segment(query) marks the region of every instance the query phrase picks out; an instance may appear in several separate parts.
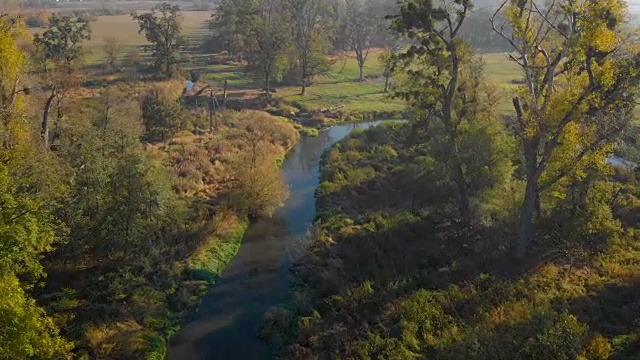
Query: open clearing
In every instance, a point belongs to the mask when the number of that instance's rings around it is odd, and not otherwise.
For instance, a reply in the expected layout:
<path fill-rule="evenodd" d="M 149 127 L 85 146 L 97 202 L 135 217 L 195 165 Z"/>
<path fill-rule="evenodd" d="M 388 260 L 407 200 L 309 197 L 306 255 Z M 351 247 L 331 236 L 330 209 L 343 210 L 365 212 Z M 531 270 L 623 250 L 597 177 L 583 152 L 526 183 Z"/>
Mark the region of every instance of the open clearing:
<path fill-rule="evenodd" d="M 328 75 L 317 77 L 314 84 L 308 88 L 306 97 L 299 95 L 301 89 L 296 86 L 286 86 L 278 87 L 277 96 L 294 105 L 308 111 L 332 107 L 340 107 L 350 113 L 399 112 L 405 108 L 404 102 L 390 98 L 384 92 L 383 66 L 378 60 L 378 54 L 372 50 L 365 64 L 365 74 L 367 78 L 364 82 L 358 82 L 358 67 L 355 58 L 347 56 L 346 65 L 337 59 Z M 194 69 L 200 74 L 203 81 L 213 82 L 216 87 L 221 87 L 226 79 L 231 89 L 238 93 L 248 95 L 256 93 L 261 87 L 261 81 L 246 72 L 241 64 L 214 62 L 212 56 L 197 54 L 200 45 L 208 34 L 207 23 L 212 13 L 205 11 L 184 11 L 183 16 L 184 20 L 183 25 L 185 36 L 189 43 L 189 52 L 192 56 L 192 62 L 187 66 L 189 70 Z M 88 52 L 84 63 L 90 66 L 100 66 L 104 60 L 103 46 L 105 37 L 114 37 L 130 49 L 137 48 L 144 52 L 143 46 L 148 43 L 142 34 L 138 34 L 138 24 L 128 15 L 115 15 L 113 16 L 99 16 L 92 24 L 92 38 L 84 45 Z M 503 94 L 502 109 L 506 112 L 511 112 L 509 100 L 516 86 L 514 82 L 519 76 L 519 70 L 516 64 L 508 60 L 507 54 L 502 53 L 481 54 L 485 62 L 486 78 L 499 87 Z"/>

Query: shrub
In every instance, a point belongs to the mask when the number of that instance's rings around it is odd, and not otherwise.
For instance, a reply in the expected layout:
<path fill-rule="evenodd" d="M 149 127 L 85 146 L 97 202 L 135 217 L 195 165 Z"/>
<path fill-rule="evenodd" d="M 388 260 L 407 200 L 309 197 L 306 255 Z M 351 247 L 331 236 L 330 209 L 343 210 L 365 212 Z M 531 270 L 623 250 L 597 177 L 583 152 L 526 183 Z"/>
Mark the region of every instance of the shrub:
<path fill-rule="evenodd" d="M 142 96 L 141 105 L 143 123 L 145 127 L 145 140 L 150 141 L 162 141 L 167 139 L 172 136 L 175 132 L 183 128 L 185 123 L 184 118 L 184 114 L 182 106 L 177 100 L 172 98 L 167 92 L 158 88 L 154 88 Z"/>

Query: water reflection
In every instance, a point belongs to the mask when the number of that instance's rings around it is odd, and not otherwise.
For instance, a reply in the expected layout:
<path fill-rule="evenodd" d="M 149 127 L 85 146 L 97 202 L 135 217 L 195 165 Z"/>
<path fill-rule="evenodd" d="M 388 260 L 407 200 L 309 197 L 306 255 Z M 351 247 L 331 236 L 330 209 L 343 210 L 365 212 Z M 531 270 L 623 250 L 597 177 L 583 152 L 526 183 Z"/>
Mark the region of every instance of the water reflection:
<path fill-rule="evenodd" d="M 328 148 L 357 128 L 364 129 L 378 125 L 380 121 L 375 122 L 339 125 L 320 132 L 319 137 L 306 137 L 301 139 L 299 143 L 283 164 L 282 175 L 285 181 L 289 185 L 291 193 L 288 201 L 278 214 L 284 221 L 288 239 L 295 239 L 304 236 L 309 226 L 316 216 L 314 192 L 319 184 L 319 165 L 322 154 Z M 285 240 L 282 245 L 286 247 L 295 246 L 295 244 Z M 282 262 L 286 263 L 288 259 L 285 257 Z"/>

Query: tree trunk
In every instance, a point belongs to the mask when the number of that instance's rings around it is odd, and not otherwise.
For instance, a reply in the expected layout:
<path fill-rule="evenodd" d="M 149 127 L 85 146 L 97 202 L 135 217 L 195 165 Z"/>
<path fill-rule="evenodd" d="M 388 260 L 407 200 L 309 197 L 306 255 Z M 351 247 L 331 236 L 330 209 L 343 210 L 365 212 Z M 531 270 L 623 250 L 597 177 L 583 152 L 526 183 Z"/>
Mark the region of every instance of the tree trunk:
<path fill-rule="evenodd" d="M 469 222 L 471 218 L 470 203 L 467 189 L 467 185 L 462 166 L 462 161 L 460 157 L 458 146 L 458 130 L 452 115 L 453 103 L 459 75 L 459 61 L 457 55 L 456 49 L 453 45 L 449 45 L 452 56 L 452 64 L 451 79 L 449 84 L 449 88 L 444 95 L 443 107 L 442 111 L 443 115 L 442 121 L 448 134 L 453 157 L 453 174 L 459 197 L 458 202 L 460 214 L 465 221 Z"/>
<path fill-rule="evenodd" d="M 343 73 L 345 69 L 347 64 L 347 60 L 346 55 L 342 54 L 340 58 L 341 64 L 341 68 L 339 72 L 339 74 L 343 74 Z"/>
<path fill-rule="evenodd" d="M 536 213 L 540 214 L 541 210 L 540 199 L 540 192 L 538 186 L 538 180 L 544 168 L 543 164 L 538 164 L 539 138 L 528 138 L 524 137 L 522 145 L 524 152 L 525 168 L 527 181 L 524 198 L 520 213 L 519 242 L 517 248 L 517 257 L 524 258 L 528 247 L 532 241 L 534 236 L 533 231 L 533 218 Z M 520 122 L 524 122 L 522 108 L 518 97 L 514 97 L 512 100 L 516 114 Z"/>
<path fill-rule="evenodd" d="M 210 96 L 209 103 L 209 132 L 212 133 L 213 133 L 214 128 L 213 123 L 213 96 Z"/>
<path fill-rule="evenodd" d="M 271 95 L 270 90 L 270 72 L 266 70 L 265 75 L 266 95 L 266 99 L 270 99 Z"/>
<path fill-rule="evenodd" d="M 223 109 L 226 109 L 227 103 L 227 94 L 228 84 L 228 80 L 225 79 L 224 83 L 223 94 Z"/>
<path fill-rule="evenodd" d="M 360 59 L 358 60 L 359 70 L 359 81 L 364 81 L 364 61 L 360 61 Z"/>
<path fill-rule="evenodd" d="M 536 205 L 536 199 L 538 198 L 539 194 L 536 175 L 532 178 L 528 178 L 522 207 L 521 208 L 520 218 L 519 241 L 517 248 L 517 258 L 524 258 L 526 254 L 527 249 L 533 238 L 533 221 Z"/>
<path fill-rule="evenodd" d="M 389 89 L 389 85 L 391 76 L 391 62 L 387 62 L 384 73 L 385 79 L 385 83 L 383 92 L 386 93 L 388 93 Z"/>
<path fill-rule="evenodd" d="M 306 84 L 306 80 L 303 80 L 301 87 L 301 91 L 300 95 L 305 96 L 306 94 L 306 88 L 307 88 Z"/>
<path fill-rule="evenodd" d="M 455 181 L 459 196 L 458 203 L 459 210 L 462 217 L 465 221 L 470 221 L 471 217 L 470 205 L 466 182 L 464 174 L 460 157 L 457 146 L 457 140 L 454 140 L 453 163 L 454 170 L 453 168 L 454 181 Z"/>
<path fill-rule="evenodd" d="M 53 91 L 49 97 L 46 102 L 43 114 L 43 119 L 42 123 L 41 134 L 44 146 L 46 149 L 49 145 L 49 118 L 51 109 L 56 95 L 55 91 Z"/>

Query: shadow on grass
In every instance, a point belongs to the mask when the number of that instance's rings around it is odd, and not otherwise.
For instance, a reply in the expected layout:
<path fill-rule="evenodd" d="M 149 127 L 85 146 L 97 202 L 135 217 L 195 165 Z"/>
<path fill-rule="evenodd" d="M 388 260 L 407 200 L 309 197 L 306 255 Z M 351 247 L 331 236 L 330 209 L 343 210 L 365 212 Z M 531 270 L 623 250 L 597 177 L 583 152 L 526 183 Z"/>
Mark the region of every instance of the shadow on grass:
<path fill-rule="evenodd" d="M 569 307 L 571 312 L 575 314 L 581 322 L 588 324 L 591 330 L 596 331 L 613 340 L 614 353 L 609 359 L 616 360 L 623 360 L 637 359 L 640 352 L 640 279 L 632 279 L 626 283 L 612 283 L 604 286 L 572 301 Z"/>

